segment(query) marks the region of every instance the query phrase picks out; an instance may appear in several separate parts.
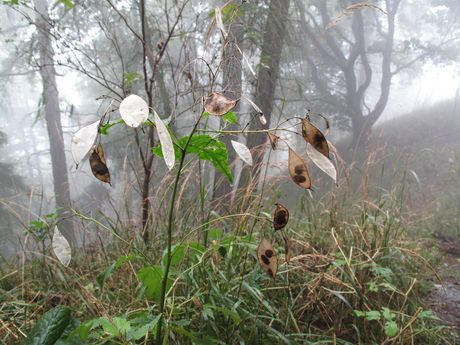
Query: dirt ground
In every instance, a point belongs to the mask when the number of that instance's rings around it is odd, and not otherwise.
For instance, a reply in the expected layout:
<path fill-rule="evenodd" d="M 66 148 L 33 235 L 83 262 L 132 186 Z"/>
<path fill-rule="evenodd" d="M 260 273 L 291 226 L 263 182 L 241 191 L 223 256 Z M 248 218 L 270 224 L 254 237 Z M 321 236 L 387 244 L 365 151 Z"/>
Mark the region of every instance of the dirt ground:
<path fill-rule="evenodd" d="M 451 326 L 460 338 L 460 255 L 449 250 L 445 255 L 443 263 L 439 269 L 438 273 L 442 280 L 442 284 L 437 281 L 433 288 L 428 295 L 426 301 L 428 305 L 441 319 L 445 321 L 447 325 Z M 443 248 L 442 243 L 440 248 Z"/>

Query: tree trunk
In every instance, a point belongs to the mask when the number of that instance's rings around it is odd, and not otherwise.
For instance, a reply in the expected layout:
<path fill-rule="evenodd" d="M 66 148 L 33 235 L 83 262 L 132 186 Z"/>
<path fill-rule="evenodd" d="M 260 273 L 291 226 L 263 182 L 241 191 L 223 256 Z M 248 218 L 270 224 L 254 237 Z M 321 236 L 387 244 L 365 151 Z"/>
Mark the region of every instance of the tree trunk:
<path fill-rule="evenodd" d="M 223 47 L 223 87 L 224 95 L 231 99 L 240 99 L 242 92 L 242 55 L 239 49 L 242 45 L 244 34 L 244 30 L 243 21 L 239 13 L 235 13 L 233 21 L 228 28 L 228 35 Z M 215 193 L 215 197 L 220 200 L 219 204 L 226 208 L 230 207 L 231 195 L 233 186 L 224 178 L 216 178 L 214 183 L 217 183 Z M 232 138 L 227 134 L 222 140 L 226 145 L 228 149 L 228 159 L 231 164 L 235 162 L 236 156 L 235 152 L 231 146 L 231 142 Z M 236 125 L 227 126 L 228 131 L 237 129 Z M 238 114 L 239 104 L 238 104 L 232 111 Z"/>
<path fill-rule="evenodd" d="M 273 110 L 276 85 L 279 75 L 281 57 L 288 19 L 289 13 L 290 0 L 270 0 L 269 11 L 267 18 L 263 41 L 255 95 L 255 103 L 260 107 L 267 120 L 267 124 L 263 128 L 269 128 L 271 120 L 271 114 Z M 253 158 L 254 162 L 252 172 L 254 181 L 257 183 L 264 156 L 265 146 L 267 139 L 266 135 L 255 135 L 249 136 L 248 144 L 253 150 Z M 253 127 L 260 128 L 258 121 L 258 116 L 255 115 Z M 246 181 L 242 181 L 241 185 L 246 185 L 249 179 L 245 178 Z"/>
<path fill-rule="evenodd" d="M 37 12 L 36 19 L 36 24 L 38 31 L 38 45 L 39 51 L 40 71 L 43 82 L 43 100 L 45 107 L 45 116 L 49 138 L 54 188 L 56 207 L 62 219 L 60 230 L 72 246 L 76 246 L 76 239 L 72 222 L 66 215 L 71 203 L 66 161 L 60 111 L 59 106 L 59 98 L 56 80 L 56 72 L 54 66 L 54 51 L 52 45 L 50 30 L 52 29 L 48 12 L 48 5 L 47 0 L 34 0 L 34 5 Z"/>

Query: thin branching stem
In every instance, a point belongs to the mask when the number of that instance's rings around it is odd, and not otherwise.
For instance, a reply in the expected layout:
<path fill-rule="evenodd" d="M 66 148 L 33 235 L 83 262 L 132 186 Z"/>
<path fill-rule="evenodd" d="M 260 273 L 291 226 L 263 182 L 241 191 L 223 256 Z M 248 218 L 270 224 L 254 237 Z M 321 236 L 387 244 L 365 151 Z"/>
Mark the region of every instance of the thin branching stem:
<path fill-rule="evenodd" d="M 171 259 L 172 241 L 172 230 L 174 218 L 174 212 L 177 193 L 180 178 L 183 166 L 184 166 L 186 154 L 192 138 L 197 129 L 204 113 L 204 109 L 200 115 L 193 128 L 184 147 L 181 149 L 182 153 L 175 179 L 173 189 L 169 210 L 167 232 L 167 258 L 160 291 L 160 318 L 156 332 L 156 344 L 162 344 L 162 326 L 164 315 L 164 309 L 166 296 L 167 292 L 166 288 L 169 275 Z"/>

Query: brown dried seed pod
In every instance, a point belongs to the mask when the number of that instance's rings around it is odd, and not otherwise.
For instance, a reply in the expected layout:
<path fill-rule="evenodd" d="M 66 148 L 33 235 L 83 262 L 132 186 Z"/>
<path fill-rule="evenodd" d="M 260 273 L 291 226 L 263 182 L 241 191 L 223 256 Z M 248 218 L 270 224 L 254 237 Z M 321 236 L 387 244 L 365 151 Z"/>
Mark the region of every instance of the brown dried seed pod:
<path fill-rule="evenodd" d="M 206 111 L 210 114 L 219 116 L 223 115 L 231 110 L 236 106 L 237 102 L 236 100 L 232 100 L 220 93 L 211 93 L 206 97 L 204 99 L 204 107 Z"/>
<path fill-rule="evenodd" d="M 273 218 L 273 226 L 275 230 L 279 230 L 285 227 L 289 219 L 289 213 L 288 209 L 281 204 L 277 203 L 276 202 L 276 207 Z"/>
<path fill-rule="evenodd" d="M 257 254 L 259 262 L 261 267 L 270 277 L 274 279 L 276 275 L 278 266 L 277 257 L 275 252 L 271 244 L 268 240 L 264 238 L 260 243 L 257 249 Z"/>
<path fill-rule="evenodd" d="M 323 133 L 316 127 L 310 122 L 308 118 L 304 118 L 302 121 L 302 135 L 304 139 L 314 147 L 314 148 L 325 156 L 329 158 L 329 147 L 326 139 Z"/>
<path fill-rule="evenodd" d="M 268 136 L 271 146 L 273 150 L 276 150 L 277 146 L 277 145 L 279 138 L 278 136 L 270 132 L 268 132 Z"/>
<path fill-rule="evenodd" d="M 293 181 L 301 187 L 307 189 L 311 189 L 311 180 L 305 163 L 299 155 L 297 155 L 289 146 L 289 160 L 288 164 L 289 172 Z"/>
<path fill-rule="evenodd" d="M 106 164 L 103 147 L 99 143 L 93 150 L 91 154 L 89 159 L 92 172 L 95 177 L 103 182 L 110 184 L 110 174 Z"/>

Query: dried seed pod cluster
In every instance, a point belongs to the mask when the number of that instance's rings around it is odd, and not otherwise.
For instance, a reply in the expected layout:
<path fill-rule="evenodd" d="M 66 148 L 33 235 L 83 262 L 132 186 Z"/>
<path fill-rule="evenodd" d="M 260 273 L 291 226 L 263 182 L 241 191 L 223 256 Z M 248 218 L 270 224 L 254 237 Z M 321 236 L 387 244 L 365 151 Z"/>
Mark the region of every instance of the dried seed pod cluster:
<path fill-rule="evenodd" d="M 257 254 L 259 262 L 261 267 L 271 278 L 275 278 L 278 266 L 277 256 L 271 243 L 265 238 L 263 238 L 257 250 Z M 283 229 L 287 225 L 289 218 L 289 212 L 287 208 L 280 203 L 276 203 L 276 208 L 273 215 L 273 226 L 275 231 Z M 292 256 L 291 243 L 287 236 L 283 235 L 285 246 L 285 253 L 286 261 L 289 262 Z"/>

